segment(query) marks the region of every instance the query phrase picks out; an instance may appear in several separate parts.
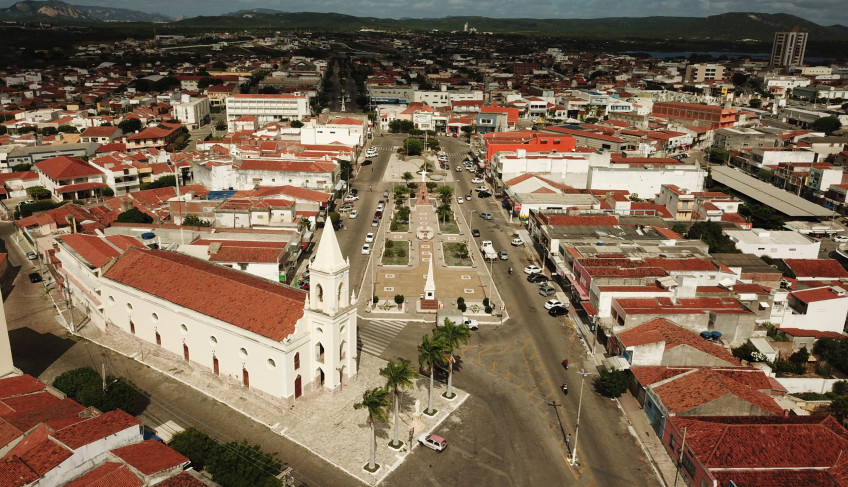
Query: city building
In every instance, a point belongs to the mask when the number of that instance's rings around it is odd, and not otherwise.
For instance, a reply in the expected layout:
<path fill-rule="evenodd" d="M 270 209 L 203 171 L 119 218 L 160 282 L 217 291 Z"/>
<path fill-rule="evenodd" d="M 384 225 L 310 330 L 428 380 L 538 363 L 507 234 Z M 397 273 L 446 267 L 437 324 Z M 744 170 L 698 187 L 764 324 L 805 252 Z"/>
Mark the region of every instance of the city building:
<path fill-rule="evenodd" d="M 806 45 L 808 38 L 808 33 L 800 31 L 799 27 L 796 27 L 788 32 L 776 32 L 770 59 L 770 66 L 773 68 L 786 68 L 794 66 L 799 66 L 803 64 Z"/>
<path fill-rule="evenodd" d="M 714 64 L 694 64 L 686 67 L 686 70 L 684 76 L 684 81 L 688 82 L 699 83 L 706 81 L 723 79 L 724 75 L 724 68 L 722 65 Z"/>
<path fill-rule="evenodd" d="M 284 120 L 301 120 L 310 115 L 309 104 L 307 96 L 296 94 L 234 94 L 226 97 L 226 117 L 228 125 L 228 131 L 234 132 L 233 121 L 245 115 L 256 116 L 259 127 L 271 122 L 276 122 Z"/>

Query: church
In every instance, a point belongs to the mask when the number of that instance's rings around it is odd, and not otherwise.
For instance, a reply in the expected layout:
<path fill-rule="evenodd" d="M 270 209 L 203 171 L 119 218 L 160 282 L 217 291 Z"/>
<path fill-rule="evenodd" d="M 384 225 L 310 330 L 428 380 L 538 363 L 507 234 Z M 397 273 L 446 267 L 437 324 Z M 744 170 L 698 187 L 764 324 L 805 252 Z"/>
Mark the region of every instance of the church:
<path fill-rule="evenodd" d="M 355 379 L 357 374 L 357 347 L 356 297 L 350 286 L 350 263 L 343 257 L 333 227 L 326 225 L 310 270 L 311 289 L 307 292 L 174 252 L 131 248 L 115 260 L 105 265 L 100 280 L 106 328 L 116 328 L 154 346 L 161 347 L 183 360 L 208 369 L 210 373 L 276 399 L 290 401 L 308 393 L 322 391 L 331 392 Z"/>

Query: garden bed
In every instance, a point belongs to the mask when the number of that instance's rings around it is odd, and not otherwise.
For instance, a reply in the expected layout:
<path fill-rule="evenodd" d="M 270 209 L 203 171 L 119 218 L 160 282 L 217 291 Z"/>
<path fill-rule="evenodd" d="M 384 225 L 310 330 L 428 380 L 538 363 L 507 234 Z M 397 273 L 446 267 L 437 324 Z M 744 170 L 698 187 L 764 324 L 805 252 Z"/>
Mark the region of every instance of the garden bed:
<path fill-rule="evenodd" d="M 409 262 L 409 241 L 402 241 L 386 240 L 383 255 L 381 261 L 383 265 L 407 265 Z"/>
<path fill-rule="evenodd" d="M 467 267 L 472 265 L 470 254 L 470 250 L 465 243 L 452 242 L 443 244 L 443 257 L 447 266 Z"/>

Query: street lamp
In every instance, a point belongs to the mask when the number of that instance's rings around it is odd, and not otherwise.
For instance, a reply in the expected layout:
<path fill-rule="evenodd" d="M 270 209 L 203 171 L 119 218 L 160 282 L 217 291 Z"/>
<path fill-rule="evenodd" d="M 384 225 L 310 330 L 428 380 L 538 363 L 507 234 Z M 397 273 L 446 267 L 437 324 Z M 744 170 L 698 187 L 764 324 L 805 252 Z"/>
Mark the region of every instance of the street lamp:
<path fill-rule="evenodd" d="M 578 406 L 578 410 L 577 417 L 575 425 L 574 446 L 570 463 L 572 466 L 575 465 L 576 459 L 577 443 L 579 431 L 579 426 L 580 416 L 582 404 L 582 398 L 583 388 L 585 381 L 585 376 L 590 375 L 590 372 L 587 372 L 581 369 L 579 373 L 581 376 L 581 385 Z"/>

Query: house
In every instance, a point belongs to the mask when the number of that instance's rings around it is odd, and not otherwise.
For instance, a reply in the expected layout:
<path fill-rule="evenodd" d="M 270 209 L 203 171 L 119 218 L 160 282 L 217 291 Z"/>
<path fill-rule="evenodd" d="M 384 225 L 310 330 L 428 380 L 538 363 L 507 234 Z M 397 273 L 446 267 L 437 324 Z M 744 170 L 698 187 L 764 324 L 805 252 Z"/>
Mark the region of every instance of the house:
<path fill-rule="evenodd" d="M 771 317 L 773 322 L 791 329 L 816 331 L 821 332 L 843 333 L 848 315 L 848 299 L 845 288 L 835 285 L 793 291 L 789 293 L 787 306 L 783 307 L 783 313 L 777 316 L 773 313 Z"/>
<path fill-rule="evenodd" d="M 702 338 L 697 334 L 665 319 L 657 318 L 614 335 L 614 349 L 618 349 L 620 354 L 632 366 L 656 365 L 671 366 L 700 366 L 721 367 L 738 365 L 738 360 L 724 348 Z"/>
<path fill-rule="evenodd" d="M 137 133 L 126 138 L 126 147 L 131 150 L 136 149 L 151 148 L 164 149 L 181 135 L 185 130 L 181 123 L 167 123 L 163 122 L 153 126 L 147 127 Z"/>
<path fill-rule="evenodd" d="M 237 269 L 268 280 L 284 282 L 286 278 L 286 271 L 292 252 L 296 253 L 300 246 L 300 235 L 292 231 L 280 234 L 280 240 L 270 241 L 256 241 L 203 238 L 198 239 L 188 244 L 180 246 L 179 251 L 224 266 Z"/>
<path fill-rule="evenodd" d="M 669 417 L 661 439 L 672 458 L 680 460 L 680 474 L 687 485 L 743 486 L 848 486 L 844 452 L 848 450 L 848 432 L 833 416 L 811 416 L 737 416 Z"/>
<path fill-rule="evenodd" d="M 684 416 L 783 416 L 784 411 L 770 395 L 760 391 L 771 385 L 763 373 L 758 376 L 751 374 L 727 374 L 711 368 L 695 368 L 658 381 L 647 386 L 645 400 L 644 411 L 658 436 L 663 437 L 665 426 L 669 418 Z"/>
<path fill-rule="evenodd" d="M 96 127 L 88 127 L 81 133 L 80 138 L 81 142 L 86 143 L 93 142 L 102 145 L 108 144 L 120 139 L 123 134 L 122 130 L 116 126 L 98 126 Z"/>
<path fill-rule="evenodd" d="M 729 237 L 739 251 L 760 257 L 767 256 L 773 259 L 815 259 L 819 256 L 820 241 L 814 240 L 795 231 L 767 230 L 763 229 L 743 230 L 736 230 L 726 229 L 721 232 Z"/>
<path fill-rule="evenodd" d="M 121 331 L 174 354 L 175 358 L 191 362 L 224 380 L 286 403 L 291 403 L 305 393 L 334 390 L 357 376 L 356 355 L 356 296 L 349 283 L 350 266 L 343 257 L 332 227 L 328 225 L 324 231 L 311 267 L 311 287 L 308 293 L 205 261 L 172 252 L 130 248 L 103 272 L 101 283 L 106 321 L 110 329 Z"/>
<path fill-rule="evenodd" d="M 33 166 L 34 170 L 39 176 L 39 183 L 50 191 L 54 201 L 79 200 L 88 199 L 98 194 L 99 190 L 107 186 L 104 173 L 89 163 L 81 159 L 64 156 L 58 156 L 38 162 Z"/>

